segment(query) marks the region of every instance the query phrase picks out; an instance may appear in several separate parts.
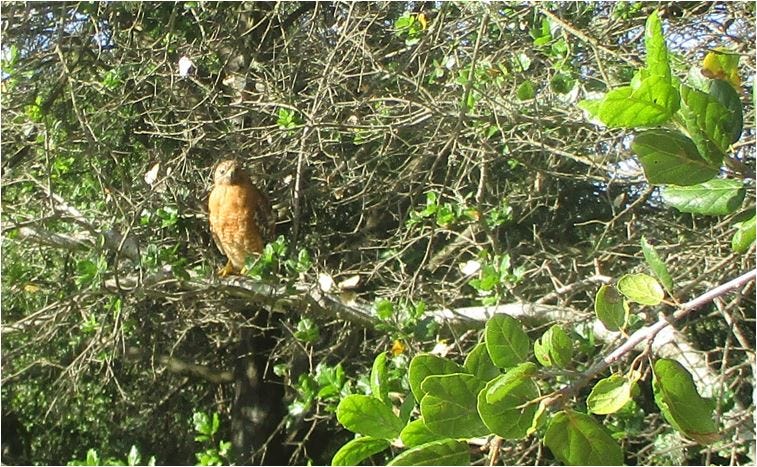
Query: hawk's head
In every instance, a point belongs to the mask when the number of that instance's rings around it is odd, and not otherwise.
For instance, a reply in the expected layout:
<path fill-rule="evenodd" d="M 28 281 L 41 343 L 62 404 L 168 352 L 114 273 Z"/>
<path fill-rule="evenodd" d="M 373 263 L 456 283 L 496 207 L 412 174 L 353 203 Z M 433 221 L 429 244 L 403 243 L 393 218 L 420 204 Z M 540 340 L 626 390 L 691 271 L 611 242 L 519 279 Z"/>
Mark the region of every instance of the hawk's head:
<path fill-rule="evenodd" d="M 224 160 L 217 165 L 214 174 L 214 181 L 215 185 L 231 185 L 240 184 L 246 181 L 247 175 L 239 162 L 235 160 Z"/>

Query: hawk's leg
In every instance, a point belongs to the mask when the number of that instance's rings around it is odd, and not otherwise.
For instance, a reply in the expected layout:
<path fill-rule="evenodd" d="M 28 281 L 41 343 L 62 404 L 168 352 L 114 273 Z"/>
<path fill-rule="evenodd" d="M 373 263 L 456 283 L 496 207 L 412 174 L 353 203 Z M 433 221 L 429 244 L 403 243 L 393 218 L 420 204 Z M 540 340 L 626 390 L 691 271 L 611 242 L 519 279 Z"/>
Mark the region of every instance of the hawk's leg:
<path fill-rule="evenodd" d="M 234 273 L 234 269 L 232 264 L 230 260 L 228 260 L 226 265 L 224 267 L 219 270 L 218 275 L 221 277 L 225 277 Z"/>

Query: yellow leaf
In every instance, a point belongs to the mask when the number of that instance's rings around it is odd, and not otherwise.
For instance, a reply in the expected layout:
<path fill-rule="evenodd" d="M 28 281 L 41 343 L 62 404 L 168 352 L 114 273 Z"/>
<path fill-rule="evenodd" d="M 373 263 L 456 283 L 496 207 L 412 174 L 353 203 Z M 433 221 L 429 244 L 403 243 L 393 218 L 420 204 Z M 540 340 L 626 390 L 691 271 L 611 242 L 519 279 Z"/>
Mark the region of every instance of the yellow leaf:
<path fill-rule="evenodd" d="M 427 20 L 424 14 L 422 13 L 418 13 L 417 15 L 417 19 L 420 24 L 421 24 L 422 30 L 426 30 L 427 28 Z"/>
<path fill-rule="evenodd" d="M 726 80 L 738 90 L 741 88 L 741 81 L 738 70 L 739 55 L 716 51 L 711 51 L 705 57 L 702 64 L 702 75 L 711 79 L 719 79 Z"/>
<path fill-rule="evenodd" d="M 28 283 L 23 286 L 24 291 L 28 293 L 35 293 L 39 291 L 40 287 L 35 284 L 32 283 Z"/>
<path fill-rule="evenodd" d="M 399 340 L 395 340 L 393 343 L 391 350 L 392 353 L 395 357 L 400 355 L 404 353 L 406 349 L 406 346 Z"/>

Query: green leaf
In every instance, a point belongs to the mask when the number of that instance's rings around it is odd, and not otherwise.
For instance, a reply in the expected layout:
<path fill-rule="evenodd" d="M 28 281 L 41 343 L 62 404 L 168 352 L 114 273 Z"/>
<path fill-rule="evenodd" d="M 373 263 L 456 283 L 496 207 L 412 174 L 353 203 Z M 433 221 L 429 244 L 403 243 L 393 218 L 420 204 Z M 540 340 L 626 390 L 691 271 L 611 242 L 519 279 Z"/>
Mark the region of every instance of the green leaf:
<path fill-rule="evenodd" d="M 369 437 L 359 437 L 348 442 L 339 449 L 334 455 L 331 462 L 331 466 L 342 466 L 357 465 L 364 460 L 375 454 L 388 448 L 390 444 L 386 439 L 381 439 Z"/>
<path fill-rule="evenodd" d="M 629 309 L 627 301 L 620 295 L 615 287 L 608 285 L 602 285 L 598 291 L 595 298 L 595 312 L 598 318 L 609 331 L 618 331 L 624 327 L 628 317 Z"/>
<path fill-rule="evenodd" d="M 641 248 L 646 261 L 652 272 L 655 276 L 662 284 L 665 289 L 669 292 L 673 290 L 673 282 L 668 270 L 664 262 L 657 253 L 653 247 L 649 244 L 644 236 L 641 237 Z"/>
<path fill-rule="evenodd" d="M 530 80 L 526 80 L 517 88 L 516 95 L 519 100 L 527 100 L 535 98 L 536 93 L 534 85 Z"/>
<path fill-rule="evenodd" d="M 631 146 L 633 152 L 639 156 L 642 165 L 647 179 L 651 184 L 663 184 L 692 185 L 709 180 L 719 173 L 719 166 L 710 164 L 700 156 L 696 146 L 689 138 L 678 132 L 664 129 L 646 131 L 636 136 Z"/>
<path fill-rule="evenodd" d="M 377 299 L 374 305 L 376 310 L 376 313 L 379 318 L 383 320 L 389 319 L 394 313 L 394 307 L 392 302 L 388 300 L 384 299 Z"/>
<path fill-rule="evenodd" d="M 551 420 L 544 437 L 544 443 L 558 460 L 568 465 L 623 465 L 623 454 L 619 445 L 601 425 L 588 415 L 568 409 L 557 413 Z"/>
<path fill-rule="evenodd" d="M 135 445 L 132 445 L 127 456 L 127 465 L 132 466 L 140 465 L 141 457 Z"/>
<path fill-rule="evenodd" d="M 587 399 L 587 408 L 590 412 L 601 415 L 614 413 L 621 409 L 625 404 L 631 400 L 631 393 L 634 383 L 625 377 L 618 375 L 612 375 L 596 383 Z"/>
<path fill-rule="evenodd" d="M 468 445 L 464 442 L 450 439 L 427 443 L 410 449 L 397 456 L 386 465 L 393 466 L 398 466 L 411 465 L 415 466 L 434 465 L 466 465 L 470 464 L 470 457 Z"/>
<path fill-rule="evenodd" d="M 220 417 L 218 413 L 214 411 L 212 418 L 211 428 L 210 431 L 209 435 L 214 435 L 217 433 L 220 426 Z"/>
<path fill-rule="evenodd" d="M 689 186 L 668 186 L 663 189 L 661 195 L 664 202 L 682 212 L 695 214 L 715 216 L 729 214 L 736 211 L 741 205 L 746 193 L 743 182 L 737 180 L 719 179 L 713 179 L 700 184 Z"/>
<path fill-rule="evenodd" d="M 540 394 L 537 386 L 532 379 L 537 367 L 534 363 L 526 362 L 512 369 L 505 374 L 491 380 L 479 394 L 477 400 L 477 407 L 483 421 L 492 432 L 505 439 L 518 439 L 526 436 L 533 423 L 539 405 L 536 401 Z"/>
<path fill-rule="evenodd" d="M 470 351 L 466 357 L 464 364 L 465 369 L 470 373 L 474 375 L 481 380 L 486 382 L 501 374 L 499 369 L 493 363 L 484 343 L 480 342 Z"/>
<path fill-rule="evenodd" d="M 456 373 L 449 375 L 438 375 L 426 377 L 422 384 L 422 389 L 426 393 L 421 401 L 420 410 L 425 424 L 428 429 L 440 436 L 452 438 L 471 438 L 485 435 L 489 432 L 476 411 L 476 397 L 484 386 L 484 382 L 469 374 Z"/>
<path fill-rule="evenodd" d="M 626 274 L 618 281 L 617 288 L 629 301 L 645 305 L 657 305 L 664 299 L 664 290 L 654 278 L 645 274 Z"/>
<path fill-rule="evenodd" d="M 90 260 L 82 260 L 77 263 L 77 276 L 76 281 L 77 285 L 82 286 L 88 285 L 94 281 L 97 276 L 98 272 L 98 268 L 97 264 Z"/>
<path fill-rule="evenodd" d="M 506 314 L 497 314 L 487 321 L 485 328 L 485 341 L 487 350 L 494 364 L 500 368 L 509 368 L 527 360 L 530 349 L 530 341 L 518 320 Z"/>
<path fill-rule="evenodd" d="M 302 342 L 309 343 L 316 343 L 320 337 L 320 331 L 316 322 L 310 318 L 302 318 L 297 324 L 296 330 L 294 334 L 295 338 Z"/>
<path fill-rule="evenodd" d="M 717 441 L 720 437 L 717 426 L 713 420 L 715 405 L 712 400 L 703 398 L 698 393 L 692 376 L 679 362 L 669 359 L 660 359 L 654 363 L 653 388 L 656 403 L 669 423 L 680 432 L 701 444 L 709 444 Z"/>
<path fill-rule="evenodd" d="M 647 63 L 646 70 L 649 75 L 661 77 L 669 85 L 671 81 L 671 73 L 668 56 L 668 53 L 663 34 L 662 25 L 657 12 L 653 12 L 647 19 L 645 27 L 645 45 L 647 54 L 646 63 Z"/>
<path fill-rule="evenodd" d="M 534 344 L 534 352 L 537 359 L 542 365 L 546 367 L 555 366 L 559 368 L 565 368 L 569 366 L 572 360 L 573 352 L 573 343 L 571 339 L 559 325 L 553 325 Z"/>
<path fill-rule="evenodd" d="M 91 466 L 96 466 L 100 465 L 100 462 L 99 457 L 96 450 L 94 449 L 90 449 L 87 451 L 86 464 L 86 465 Z"/>
<path fill-rule="evenodd" d="M 732 114 L 713 96 L 686 86 L 682 85 L 680 90 L 683 105 L 681 110 L 687 129 L 701 156 L 711 164 L 716 166 L 720 165 L 730 144 L 731 136 L 731 129 L 727 122 Z"/>
<path fill-rule="evenodd" d="M 755 221 L 755 216 L 753 212 L 750 218 L 742 222 L 735 224 L 738 230 L 733 236 L 731 245 L 733 250 L 737 253 L 745 253 L 755 241 L 756 228 Z"/>
<path fill-rule="evenodd" d="M 399 412 L 399 416 L 402 422 L 406 424 L 410 418 L 411 415 L 415 407 L 416 400 L 412 393 L 413 392 L 409 392 L 404 399 L 400 407 Z"/>
<path fill-rule="evenodd" d="M 340 402 L 336 410 L 337 420 L 348 430 L 367 436 L 386 439 L 396 439 L 403 427 L 402 421 L 393 413 L 392 409 L 375 397 L 354 394 L 346 397 Z"/>
<path fill-rule="evenodd" d="M 565 94 L 569 93 L 574 86 L 576 82 L 569 75 L 562 73 L 556 73 L 550 81 L 550 87 L 552 91 L 558 94 Z"/>
<path fill-rule="evenodd" d="M 725 126 L 729 131 L 730 139 L 730 143 L 734 143 L 739 140 L 743 130 L 743 107 L 738 93 L 731 84 L 723 80 L 716 79 L 711 81 L 709 89 L 710 94 L 727 109 L 731 113 L 730 117 L 725 120 Z"/>
<path fill-rule="evenodd" d="M 663 124 L 670 120 L 679 107 L 680 103 L 680 97 L 678 91 L 660 76 L 651 76 L 642 80 L 637 89 L 629 86 L 615 89 L 606 94 L 595 115 L 607 126 L 613 128 L 633 128 L 653 126 Z"/>
<path fill-rule="evenodd" d="M 415 20 L 413 16 L 412 17 L 408 11 L 400 17 L 395 21 L 394 27 L 399 30 L 406 30 L 410 28 Z"/>
<path fill-rule="evenodd" d="M 205 435 L 209 436 L 213 434 L 212 429 L 210 425 L 210 417 L 206 413 L 202 412 L 193 412 L 193 422 L 194 430 L 199 433 Z"/>
<path fill-rule="evenodd" d="M 409 423 L 405 426 L 400 434 L 400 438 L 406 447 L 415 447 L 433 441 L 438 440 L 439 436 L 434 433 L 430 430 L 426 426 L 422 418 L 419 418 Z"/>
<path fill-rule="evenodd" d="M 375 358 L 370 375 L 370 381 L 371 393 L 373 396 L 386 403 L 389 403 L 388 394 L 387 378 L 386 367 L 386 360 L 387 356 L 385 352 L 382 352 Z"/>
<path fill-rule="evenodd" d="M 408 371 L 408 377 L 412 392 L 416 400 L 420 402 L 425 394 L 420 385 L 427 376 L 436 375 L 440 375 L 466 372 L 465 368 L 453 361 L 445 358 L 430 354 L 418 354 L 411 360 Z"/>
<path fill-rule="evenodd" d="M 739 63 L 740 55 L 731 51 L 719 48 L 708 52 L 702 63 L 701 74 L 709 78 L 716 79 L 726 79 L 735 89 L 740 89 L 741 85 L 741 79 L 739 73 Z"/>

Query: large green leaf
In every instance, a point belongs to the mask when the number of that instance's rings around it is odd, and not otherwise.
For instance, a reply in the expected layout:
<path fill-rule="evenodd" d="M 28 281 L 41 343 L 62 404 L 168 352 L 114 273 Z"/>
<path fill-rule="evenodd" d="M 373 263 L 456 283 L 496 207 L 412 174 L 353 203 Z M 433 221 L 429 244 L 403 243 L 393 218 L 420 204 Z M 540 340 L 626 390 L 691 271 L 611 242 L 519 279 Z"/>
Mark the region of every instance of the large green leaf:
<path fill-rule="evenodd" d="M 691 374 L 677 361 L 669 359 L 660 359 L 654 363 L 653 382 L 653 389 L 656 403 L 669 423 L 680 432 L 702 444 L 709 444 L 716 441 L 720 438 L 717 425 L 713 421 L 715 405 L 712 400 L 703 398 L 698 393 Z"/>
<path fill-rule="evenodd" d="M 668 53 L 663 34 L 662 25 L 658 15 L 655 11 L 647 19 L 645 26 L 646 65 L 646 70 L 649 75 L 661 77 L 667 84 L 671 84 L 671 73 L 668 56 Z"/>
<path fill-rule="evenodd" d="M 630 147 L 639 157 L 648 181 L 653 184 L 693 185 L 709 180 L 719 173 L 719 166 L 711 164 L 701 157 L 695 144 L 689 138 L 678 132 L 664 129 L 648 130 L 637 135 Z"/>
<path fill-rule="evenodd" d="M 438 435 L 451 438 L 471 438 L 485 435 L 489 432 L 476 411 L 477 396 L 486 383 L 469 374 L 456 373 L 449 375 L 439 375 L 426 377 L 422 384 L 425 395 L 421 401 L 420 408 L 423 419 L 427 428 Z"/>
<path fill-rule="evenodd" d="M 606 95 L 598 109 L 596 116 L 610 128 L 634 128 L 654 126 L 662 124 L 670 120 L 672 116 L 679 108 L 680 98 L 678 91 L 660 76 L 650 76 L 640 82 L 638 89 L 629 86 L 615 89 Z"/>
<path fill-rule="evenodd" d="M 375 358 L 370 375 L 370 382 L 371 392 L 373 396 L 386 403 L 389 403 L 388 394 L 386 366 L 386 360 L 387 356 L 385 352 L 382 352 Z"/>
<path fill-rule="evenodd" d="M 337 420 L 348 430 L 367 436 L 386 439 L 395 439 L 399 434 L 404 426 L 402 422 L 385 403 L 374 397 L 363 395 L 349 395 L 340 402 L 336 410 Z"/>
<path fill-rule="evenodd" d="M 673 288 L 673 282 L 666 265 L 662 259 L 655 250 L 652 245 L 651 246 L 643 235 L 641 241 L 641 247 L 645 260 L 653 273 L 669 293 Z"/>
<path fill-rule="evenodd" d="M 683 105 L 681 111 L 685 121 L 687 130 L 702 157 L 712 165 L 720 166 L 730 144 L 731 136 L 730 126 L 728 126 L 728 120 L 733 114 L 719 102 L 715 96 L 696 90 L 682 84 L 680 91 Z"/>
<path fill-rule="evenodd" d="M 488 352 L 494 364 L 501 368 L 509 368 L 527 360 L 530 349 L 530 341 L 518 320 L 506 314 L 497 314 L 487 321 L 485 328 L 485 341 Z"/>
<path fill-rule="evenodd" d="M 639 273 L 641 274 L 626 274 L 618 281 L 617 288 L 629 301 L 645 305 L 657 305 L 664 299 L 664 290 L 654 278 L 648 275 Z"/>
<path fill-rule="evenodd" d="M 430 431 L 426 426 L 422 418 L 420 418 L 410 422 L 405 426 L 400 434 L 400 438 L 403 444 L 407 447 L 415 447 L 439 439 L 438 435 Z"/>
<path fill-rule="evenodd" d="M 618 88 L 608 93 L 599 101 L 582 101 L 579 106 L 598 118 L 608 127 L 623 128 L 636 128 L 660 125 L 669 121 L 680 106 L 680 96 L 677 89 L 672 84 L 672 78 L 667 51 L 659 18 L 656 13 L 648 16 L 645 33 L 645 43 L 647 50 L 647 66 L 635 75 L 630 86 Z"/>
<path fill-rule="evenodd" d="M 470 464 L 470 455 L 467 443 L 451 439 L 446 439 L 427 443 L 408 450 L 399 455 L 386 465 L 393 466 L 399 466 L 410 465 L 414 466 L 435 465 L 466 465 Z"/>
<path fill-rule="evenodd" d="M 595 296 L 595 312 L 598 318 L 609 331 L 618 331 L 624 327 L 628 317 L 629 309 L 628 303 L 615 287 L 608 285 L 602 285 Z"/>
<path fill-rule="evenodd" d="M 445 358 L 430 354 L 417 354 L 411 361 L 408 372 L 408 377 L 412 392 L 417 401 L 421 401 L 426 392 L 422 390 L 421 384 L 426 377 L 432 375 L 439 375 L 457 373 L 467 373 L 466 369 L 454 361 Z"/>
<path fill-rule="evenodd" d="M 493 363 L 484 343 L 480 342 L 469 352 L 465 359 L 464 366 L 468 372 L 474 375 L 483 381 L 488 381 L 501 374 L 499 369 Z"/>
<path fill-rule="evenodd" d="M 634 382 L 623 376 L 619 375 L 612 375 L 601 380 L 595 384 L 587 399 L 587 407 L 590 412 L 597 414 L 608 414 L 616 412 L 631 400 L 631 393 L 633 388 Z"/>
<path fill-rule="evenodd" d="M 588 415 L 568 409 L 555 414 L 551 421 L 544 436 L 544 443 L 558 460 L 568 465 L 623 465 L 623 454 L 619 445 L 600 424 Z"/>
<path fill-rule="evenodd" d="M 539 397 L 539 390 L 532 377 L 537 368 L 535 364 L 527 362 L 490 381 L 479 394 L 477 404 L 478 411 L 487 427 L 494 433 L 505 439 L 516 439 L 525 437 L 534 423 L 534 418 L 539 405 L 536 401 Z"/>
<path fill-rule="evenodd" d="M 743 129 L 743 107 L 738 93 L 728 81 L 716 79 L 711 82 L 709 89 L 710 94 L 716 98 L 723 106 L 731 112 L 730 117 L 726 119 L 725 126 L 728 128 L 730 136 L 730 142 L 734 143 L 739 140 Z"/>
<path fill-rule="evenodd" d="M 712 216 L 729 214 L 739 209 L 746 193 L 743 182 L 737 180 L 719 179 L 713 179 L 702 183 L 689 186 L 665 186 L 661 194 L 664 202 L 682 212 Z"/>
<path fill-rule="evenodd" d="M 364 460 L 371 456 L 388 448 L 390 444 L 386 439 L 367 437 L 362 437 L 351 440 L 341 447 L 335 454 L 332 459 L 331 466 L 344 466 L 357 465 Z"/>

